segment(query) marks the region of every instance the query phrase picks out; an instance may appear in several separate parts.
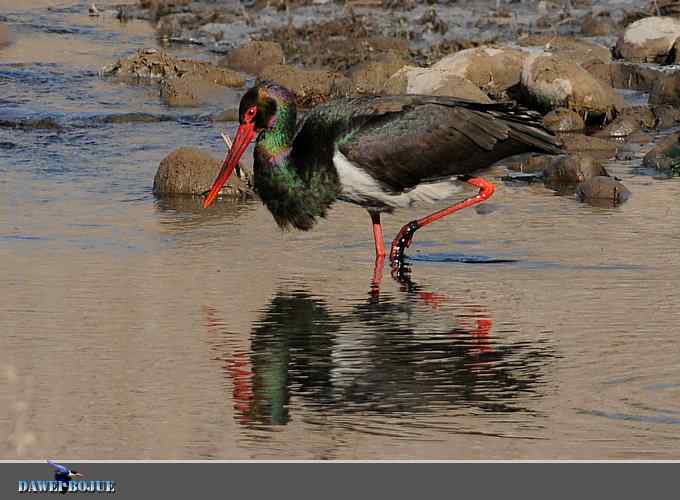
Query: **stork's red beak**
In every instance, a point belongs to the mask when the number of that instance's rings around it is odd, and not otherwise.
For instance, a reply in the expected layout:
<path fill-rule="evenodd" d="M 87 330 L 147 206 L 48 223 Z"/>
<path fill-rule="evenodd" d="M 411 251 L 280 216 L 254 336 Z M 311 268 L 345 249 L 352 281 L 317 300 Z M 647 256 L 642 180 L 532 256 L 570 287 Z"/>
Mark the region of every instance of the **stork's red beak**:
<path fill-rule="evenodd" d="M 220 172 L 204 201 L 203 205 L 204 209 L 211 205 L 218 195 L 222 187 L 227 181 L 235 169 L 248 146 L 255 138 L 256 132 L 254 123 L 243 123 L 238 128 L 233 145 L 230 149 L 224 161 Z"/>

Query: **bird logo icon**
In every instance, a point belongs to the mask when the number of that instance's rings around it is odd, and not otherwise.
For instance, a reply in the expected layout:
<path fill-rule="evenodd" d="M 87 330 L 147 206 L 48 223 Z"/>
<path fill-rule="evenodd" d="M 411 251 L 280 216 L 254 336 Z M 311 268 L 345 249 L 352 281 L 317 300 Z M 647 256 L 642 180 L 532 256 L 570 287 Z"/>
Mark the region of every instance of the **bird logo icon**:
<path fill-rule="evenodd" d="M 55 474 L 54 478 L 59 484 L 60 489 L 61 493 L 66 493 L 69 489 L 69 485 L 70 481 L 78 477 L 82 477 L 82 474 L 63 465 L 56 463 L 51 460 L 47 460 L 48 464 L 55 469 Z"/>

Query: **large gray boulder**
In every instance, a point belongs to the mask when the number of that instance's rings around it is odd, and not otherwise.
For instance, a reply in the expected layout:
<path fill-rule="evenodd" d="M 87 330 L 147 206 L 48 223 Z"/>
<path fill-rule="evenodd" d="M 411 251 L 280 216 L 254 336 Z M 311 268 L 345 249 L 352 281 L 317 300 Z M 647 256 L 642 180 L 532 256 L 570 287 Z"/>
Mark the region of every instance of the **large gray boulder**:
<path fill-rule="evenodd" d="M 521 80 L 522 92 L 530 104 L 546 110 L 562 107 L 574 110 L 582 114 L 607 115 L 613 115 L 615 111 L 623 107 L 624 103 L 622 98 L 610 87 L 590 73 L 578 64 L 569 59 L 547 53 L 545 54 L 534 54 L 528 57 L 523 68 Z"/>
<path fill-rule="evenodd" d="M 473 82 L 440 69 L 430 68 L 421 68 L 410 66 L 404 66 L 385 83 L 383 90 L 385 94 L 397 95 L 406 94 L 424 94 L 455 97 L 482 103 L 491 103 L 491 99 L 483 92 Z"/>
<path fill-rule="evenodd" d="M 432 69 L 439 70 L 467 79 L 485 91 L 494 95 L 498 95 L 519 83 L 523 65 L 528 53 L 519 49 L 507 48 L 477 47 L 456 52 L 443 58 L 432 66 Z"/>
<path fill-rule="evenodd" d="M 603 45 L 593 42 L 566 36 L 544 35 L 530 35 L 520 39 L 518 42 L 521 46 L 539 48 L 544 52 L 553 54 L 563 59 L 568 59 L 578 64 L 584 64 L 590 62 L 597 61 L 606 63 L 612 61 L 612 56 L 609 48 Z"/>
<path fill-rule="evenodd" d="M 680 33 L 680 19 L 672 17 L 646 17 L 629 25 L 618 39 L 614 50 L 616 55 L 620 58 L 635 62 L 664 62 Z"/>

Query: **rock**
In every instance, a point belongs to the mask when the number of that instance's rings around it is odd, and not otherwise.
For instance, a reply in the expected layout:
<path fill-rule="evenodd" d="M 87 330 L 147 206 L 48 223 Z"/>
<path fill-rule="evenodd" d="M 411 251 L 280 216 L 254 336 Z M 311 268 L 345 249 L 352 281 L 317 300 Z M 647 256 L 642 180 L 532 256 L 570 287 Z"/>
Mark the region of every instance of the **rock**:
<path fill-rule="evenodd" d="M 350 70 L 350 77 L 352 81 L 352 91 L 365 94 L 376 94 L 381 92 L 387 80 L 406 64 L 404 59 L 395 53 L 389 52 L 382 55 L 379 60 L 362 62 L 356 65 Z"/>
<path fill-rule="evenodd" d="M 589 203 L 600 206 L 610 206 L 617 205 L 626 201 L 631 195 L 630 191 L 619 181 L 611 177 L 598 176 L 593 177 L 578 185 L 576 192 L 577 197 L 580 201 Z"/>
<path fill-rule="evenodd" d="M 549 110 L 559 107 L 565 107 L 584 114 L 602 115 L 610 116 L 624 105 L 623 99 L 610 87 L 593 76 L 586 70 L 571 60 L 548 54 L 529 55 L 524 66 L 521 79 L 522 93 L 529 105 L 536 105 L 540 108 Z"/>
<path fill-rule="evenodd" d="M 660 66 L 644 63 L 615 62 L 610 64 L 608 68 L 612 85 L 616 88 L 621 88 L 646 92 L 650 93 L 649 100 L 650 104 L 671 104 L 676 105 L 680 104 L 680 69 L 676 66 Z"/>
<path fill-rule="evenodd" d="M 609 62 L 613 59 L 610 50 L 605 46 L 592 42 L 586 41 L 564 36 L 540 35 L 531 35 L 520 39 L 518 42 L 520 46 L 529 47 L 540 47 L 546 52 L 556 55 L 563 59 L 569 59 L 577 64 L 581 64 L 592 61 Z"/>
<path fill-rule="evenodd" d="M 651 108 L 642 104 L 637 106 L 631 106 L 623 108 L 620 113 L 620 116 L 633 118 L 642 128 L 652 129 L 656 124 L 656 118 Z"/>
<path fill-rule="evenodd" d="M 670 65 L 676 65 L 680 64 L 680 38 L 678 38 L 673 44 L 664 63 Z"/>
<path fill-rule="evenodd" d="M 574 111 L 564 108 L 557 108 L 544 116 L 543 123 L 545 127 L 554 132 L 569 132 L 582 131 L 585 127 L 584 121 L 579 114 Z"/>
<path fill-rule="evenodd" d="M 606 63 L 598 60 L 594 60 L 582 64 L 581 66 L 592 75 L 607 85 L 616 88 L 621 88 L 613 85 L 612 78 L 612 71 L 611 67 L 613 63 Z"/>
<path fill-rule="evenodd" d="M 656 124 L 656 118 L 653 111 L 647 106 L 639 105 L 641 106 L 628 106 L 622 109 L 620 115 L 621 116 L 633 118 L 643 128 L 653 128 Z"/>
<path fill-rule="evenodd" d="M 218 85 L 234 87 L 241 87 L 246 83 L 243 74 L 224 68 L 219 68 L 206 62 L 173 58 L 163 51 L 154 49 L 140 49 L 137 53 L 127 58 L 121 59 L 113 65 L 104 68 L 100 71 L 106 75 L 111 75 L 123 78 L 142 79 L 162 79 L 181 78 L 189 74 L 193 78 L 208 81 Z"/>
<path fill-rule="evenodd" d="M 376 36 L 367 39 L 360 50 L 364 55 L 364 60 L 353 65 L 347 70 L 352 82 L 352 87 L 355 92 L 362 93 L 379 93 L 387 80 L 402 67 L 410 63 L 411 59 L 408 47 L 408 42 L 404 39 Z"/>
<path fill-rule="evenodd" d="M 151 113 L 135 112 L 131 112 L 129 113 L 121 113 L 101 116 L 97 121 L 101 123 L 110 124 L 144 123 L 156 123 L 164 121 L 171 121 L 175 119 L 169 116 L 149 114 Z"/>
<path fill-rule="evenodd" d="M 204 81 L 208 81 L 217 85 L 229 87 L 243 87 L 245 84 L 245 79 L 241 73 L 221 68 L 217 68 L 211 65 L 206 65 L 204 66 L 199 66 L 192 71 L 184 74 L 182 76 L 190 75 L 194 78 L 199 78 Z"/>
<path fill-rule="evenodd" d="M 172 152 L 162 160 L 154 179 L 153 192 L 158 195 L 176 195 L 180 194 L 199 195 L 209 190 L 221 168 L 221 162 L 205 151 L 195 148 L 181 147 Z M 235 173 L 229 180 L 221 192 L 222 195 L 237 198 L 244 198 L 252 196 L 252 190 L 244 169 L 240 169 L 241 177 Z"/>
<path fill-rule="evenodd" d="M 392 76 L 385 84 L 383 92 L 390 95 L 413 94 L 424 94 L 454 97 L 484 103 L 489 103 L 493 101 L 473 83 L 466 79 L 452 74 L 448 72 L 431 68 L 421 68 L 410 66 L 405 66 Z"/>
<path fill-rule="evenodd" d="M 189 31 L 196 28 L 200 25 L 200 17 L 193 13 L 188 12 L 186 13 L 175 13 L 162 16 L 156 26 L 156 31 L 159 38 L 166 41 L 172 38 L 181 38 L 185 31 Z"/>
<path fill-rule="evenodd" d="M 233 50 L 218 62 L 218 66 L 225 66 L 239 71 L 243 71 L 247 73 L 259 75 L 264 68 L 271 65 L 284 64 L 284 54 L 280 45 L 275 42 L 255 41 L 246 44 Z"/>
<path fill-rule="evenodd" d="M 155 49 L 141 49 L 131 56 L 118 60 L 115 64 L 102 68 L 100 72 L 104 75 L 109 75 L 123 78 L 142 79 L 159 79 L 167 77 L 178 77 L 181 73 L 178 67 L 178 60 L 170 56 L 166 52 Z"/>
<path fill-rule="evenodd" d="M 596 133 L 595 135 L 600 137 L 623 138 L 641 129 L 641 123 L 630 116 L 619 116 L 604 128 Z"/>
<path fill-rule="evenodd" d="M 0 25 L 0 47 L 7 45 L 11 42 L 11 39 L 9 30 L 5 25 L 1 24 Z"/>
<path fill-rule="evenodd" d="M 654 9 L 658 9 L 659 15 L 664 16 L 673 16 L 678 17 L 680 14 L 680 3 L 678 3 L 678 0 L 652 0 L 649 4 L 648 10 Z"/>
<path fill-rule="evenodd" d="M 667 105 L 660 106 L 651 107 L 656 121 L 654 126 L 659 129 L 663 129 L 675 127 L 680 121 L 680 109 Z"/>
<path fill-rule="evenodd" d="M 568 152 L 573 154 L 580 153 L 585 153 L 597 159 L 607 159 L 615 157 L 619 147 L 617 143 L 604 139 L 596 137 L 588 136 L 581 134 L 564 134 L 561 138 L 564 149 Z"/>
<path fill-rule="evenodd" d="M 671 72 L 665 72 L 658 78 L 653 81 L 650 89 L 649 90 L 649 104 L 661 104 L 680 105 L 680 71 L 673 71 Z"/>
<path fill-rule="evenodd" d="M 7 128 L 25 130 L 60 130 L 61 126 L 53 117 L 46 117 L 45 118 L 25 119 L 10 119 L 0 118 L 0 128 Z"/>
<path fill-rule="evenodd" d="M 164 104 L 174 107 L 197 106 L 212 102 L 221 102 L 224 98 L 225 91 L 223 86 L 208 80 L 196 76 L 192 74 L 188 74 L 178 78 L 168 78 L 161 81 L 160 88 L 160 97 Z"/>
<path fill-rule="evenodd" d="M 431 67 L 432 69 L 441 70 L 466 79 L 470 81 L 488 93 L 498 96 L 511 87 L 519 84 L 523 65 L 528 53 L 520 50 L 509 48 L 478 47 L 460 51 L 445 57 Z"/>
<path fill-rule="evenodd" d="M 680 174 L 680 133 L 674 133 L 663 140 L 647 153 L 643 159 L 643 165 L 649 168 L 653 168 L 662 171 L 668 171 Z"/>
<path fill-rule="evenodd" d="M 577 184 L 595 176 L 608 176 L 607 172 L 598 160 L 589 155 L 579 154 L 575 155 L 539 155 L 531 156 L 520 162 L 509 166 L 511 170 L 528 173 L 541 173 L 545 183 L 549 186 L 562 186 L 566 184 Z"/>
<path fill-rule="evenodd" d="M 626 143 L 634 144 L 639 145 L 647 144 L 653 141 L 653 136 L 646 132 L 642 131 L 634 132 L 626 137 Z"/>
<path fill-rule="evenodd" d="M 637 106 L 631 106 L 623 108 L 615 120 L 597 134 L 602 137 L 606 136 L 620 138 L 625 137 L 638 131 L 643 128 L 650 129 L 656 125 L 656 118 L 653 112 L 648 106 L 641 105 Z"/>
<path fill-rule="evenodd" d="M 590 36 L 594 37 L 599 36 L 608 36 L 615 32 L 617 26 L 608 13 L 594 16 L 588 16 L 584 18 L 581 24 L 581 34 L 585 36 Z"/>
<path fill-rule="evenodd" d="M 663 78 L 666 73 L 672 73 L 676 71 L 675 69 L 652 65 L 626 62 L 612 62 L 609 66 L 612 87 L 633 90 L 637 90 L 645 92 L 649 92 L 657 79 Z"/>
<path fill-rule="evenodd" d="M 303 69 L 287 65 L 272 65 L 265 68 L 259 77 L 263 80 L 269 80 L 284 86 L 295 93 L 299 105 L 305 107 L 314 105 L 325 101 L 332 96 L 348 93 L 351 85 L 349 79 L 339 74 L 326 70 Z"/>
<path fill-rule="evenodd" d="M 597 176 L 608 176 L 607 172 L 598 160 L 588 155 L 576 155 L 572 156 L 564 155 L 551 157 L 548 163 L 543 170 L 544 180 L 547 186 L 554 186 L 580 183 Z"/>
<path fill-rule="evenodd" d="M 542 175 L 543 170 L 550 164 L 552 156 L 550 155 L 532 155 L 509 165 L 508 168 L 516 172 L 520 172 L 528 174 L 534 174 L 539 173 Z"/>
<path fill-rule="evenodd" d="M 120 60 L 112 66 L 103 68 L 102 73 L 136 81 L 142 79 L 161 79 L 160 92 L 161 99 L 169 106 L 194 106 L 210 101 L 216 101 L 221 102 L 224 98 L 224 87 L 241 87 L 246 83 L 243 75 L 232 70 L 217 67 L 205 62 L 187 60 L 174 58 L 161 51 L 154 49 L 142 49 L 132 56 Z"/>
<path fill-rule="evenodd" d="M 614 50 L 616 57 L 635 62 L 654 62 L 661 63 L 666 59 L 675 41 L 680 35 L 680 19 L 669 17 L 646 17 L 630 24 L 618 39 Z"/>

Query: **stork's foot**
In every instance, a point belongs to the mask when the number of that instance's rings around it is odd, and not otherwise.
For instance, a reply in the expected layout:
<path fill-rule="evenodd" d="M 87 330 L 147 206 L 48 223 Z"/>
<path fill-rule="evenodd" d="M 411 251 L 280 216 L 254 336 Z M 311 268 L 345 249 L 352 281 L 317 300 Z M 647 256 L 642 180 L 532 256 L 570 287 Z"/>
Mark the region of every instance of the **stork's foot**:
<path fill-rule="evenodd" d="M 411 292 L 416 290 L 417 286 L 411 279 L 411 269 L 410 265 L 403 262 L 396 262 L 392 265 L 391 274 L 392 278 L 399 283 L 402 287 L 402 291 L 407 291 Z"/>
<path fill-rule="evenodd" d="M 403 263 L 405 249 L 410 247 L 415 231 L 420 227 L 417 221 L 412 221 L 403 226 L 395 238 L 392 242 L 390 256 L 390 261 L 393 267 L 397 267 Z"/>

